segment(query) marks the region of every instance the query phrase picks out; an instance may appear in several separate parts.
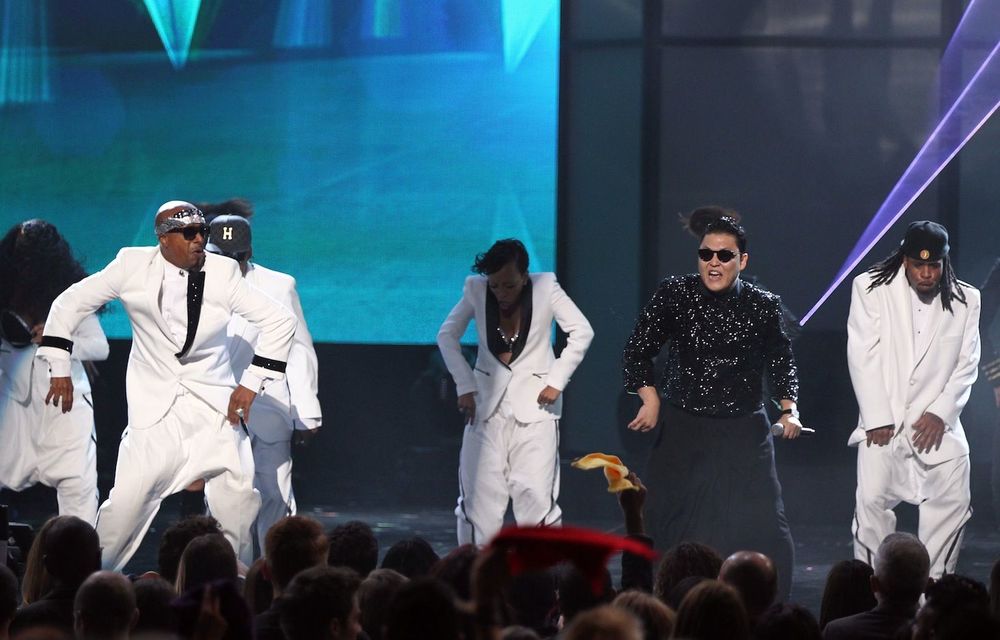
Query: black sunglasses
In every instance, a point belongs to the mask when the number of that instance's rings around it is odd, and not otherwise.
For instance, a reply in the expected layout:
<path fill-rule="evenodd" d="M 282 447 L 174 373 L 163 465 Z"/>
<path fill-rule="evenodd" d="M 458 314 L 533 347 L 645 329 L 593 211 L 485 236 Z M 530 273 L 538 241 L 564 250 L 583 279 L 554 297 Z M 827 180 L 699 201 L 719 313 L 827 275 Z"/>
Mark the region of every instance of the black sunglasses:
<path fill-rule="evenodd" d="M 208 240 L 210 233 L 210 226 L 202 224 L 202 225 L 181 227 L 169 230 L 167 233 L 181 233 L 186 241 L 193 241 L 198 234 L 201 234 L 202 238 Z"/>
<path fill-rule="evenodd" d="M 711 262 L 713 255 L 717 255 L 720 262 L 723 263 L 727 263 L 736 257 L 739 254 L 727 249 L 723 249 L 716 251 L 705 248 L 698 249 L 698 257 L 704 262 Z"/>

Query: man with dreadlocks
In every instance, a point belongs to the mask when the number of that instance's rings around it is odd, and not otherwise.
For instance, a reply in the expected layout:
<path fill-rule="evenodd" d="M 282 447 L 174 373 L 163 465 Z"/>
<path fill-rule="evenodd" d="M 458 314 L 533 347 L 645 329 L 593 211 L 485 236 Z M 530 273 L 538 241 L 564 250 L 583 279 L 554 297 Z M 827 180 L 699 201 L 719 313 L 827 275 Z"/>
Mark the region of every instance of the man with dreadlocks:
<path fill-rule="evenodd" d="M 73 335 L 76 347 L 68 364 L 75 394 L 72 410 L 67 413 L 45 404 L 45 393 L 48 387 L 48 371 L 34 357 L 52 301 L 64 290 L 87 275 L 54 225 L 40 219 L 32 219 L 13 226 L 0 241 L 0 487 L 20 491 L 38 482 L 56 488 L 59 514 L 76 516 L 93 525 L 96 519 L 98 501 L 94 415 L 90 384 L 82 362 L 106 360 L 110 347 L 95 314 L 83 318 Z"/>
<path fill-rule="evenodd" d="M 932 578 L 954 571 L 965 525 L 971 516 L 969 447 L 959 418 L 977 374 L 980 351 L 979 333 L 980 297 L 978 290 L 956 278 L 949 257 L 948 233 L 942 225 L 928 221 L 911 222 L 898 250 L 854 279 L 848 329 L 848 361 L 860 413 L 858 424 L 848 443 L 858 447 L 856 507 L 853 525 L 855 557 L 872 564 L 875 550 L 895 528 L 894 507 L 903 501 L 919 506 L 919 537 L 930 554 Z"/>

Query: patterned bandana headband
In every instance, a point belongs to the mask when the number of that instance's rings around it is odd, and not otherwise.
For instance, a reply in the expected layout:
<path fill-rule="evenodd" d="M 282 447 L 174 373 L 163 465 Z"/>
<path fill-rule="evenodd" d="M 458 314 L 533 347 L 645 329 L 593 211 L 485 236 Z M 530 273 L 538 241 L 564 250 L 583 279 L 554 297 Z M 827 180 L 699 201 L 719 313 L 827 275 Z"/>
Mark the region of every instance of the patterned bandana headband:
<path fill-rule="evenodd" d="M 202 225 L 206 224 L 205 218 L 200 210 L 193 206 L 178 211 L 165 219 L 155 227 L 155 232 L 157 236 L 162 236 L 168 233 L 172 230 L 192 225 Z"/>

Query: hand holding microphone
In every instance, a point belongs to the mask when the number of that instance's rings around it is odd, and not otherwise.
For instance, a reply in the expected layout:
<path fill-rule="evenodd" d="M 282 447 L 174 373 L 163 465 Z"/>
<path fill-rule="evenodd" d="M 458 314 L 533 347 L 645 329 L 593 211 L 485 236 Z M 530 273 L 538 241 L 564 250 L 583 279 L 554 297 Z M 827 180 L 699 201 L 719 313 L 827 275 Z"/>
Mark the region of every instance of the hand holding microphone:
<path fill-rule="evenodd" d="M 794 439 L 801 436 L 810 436 L 815 434 L 815 430 L 810 428 L 804 427 L 799 420 L 799 414 L 797 408 L 793 406 L 784 408 L 781 412 L 782 416 L 779 421 L 771 425 L 770 431 L 773 437 L 783 437 L 786 439 Z"/>

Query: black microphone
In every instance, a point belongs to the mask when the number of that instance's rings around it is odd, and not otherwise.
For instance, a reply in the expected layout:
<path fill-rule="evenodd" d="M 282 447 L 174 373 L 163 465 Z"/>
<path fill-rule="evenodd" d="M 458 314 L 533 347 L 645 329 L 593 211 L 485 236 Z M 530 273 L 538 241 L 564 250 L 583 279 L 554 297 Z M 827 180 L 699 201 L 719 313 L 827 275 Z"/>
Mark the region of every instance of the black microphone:
<path fill-rule="evenodd" d="M 778 422 L 771 425 L 770 429 L 772 436 L 779 437 L 783 435 L 784 431 L 784 426 Z M 802 426 L 800 432 L 799 437 L 807 437 L 815 434 L 815 429 Z"/>

